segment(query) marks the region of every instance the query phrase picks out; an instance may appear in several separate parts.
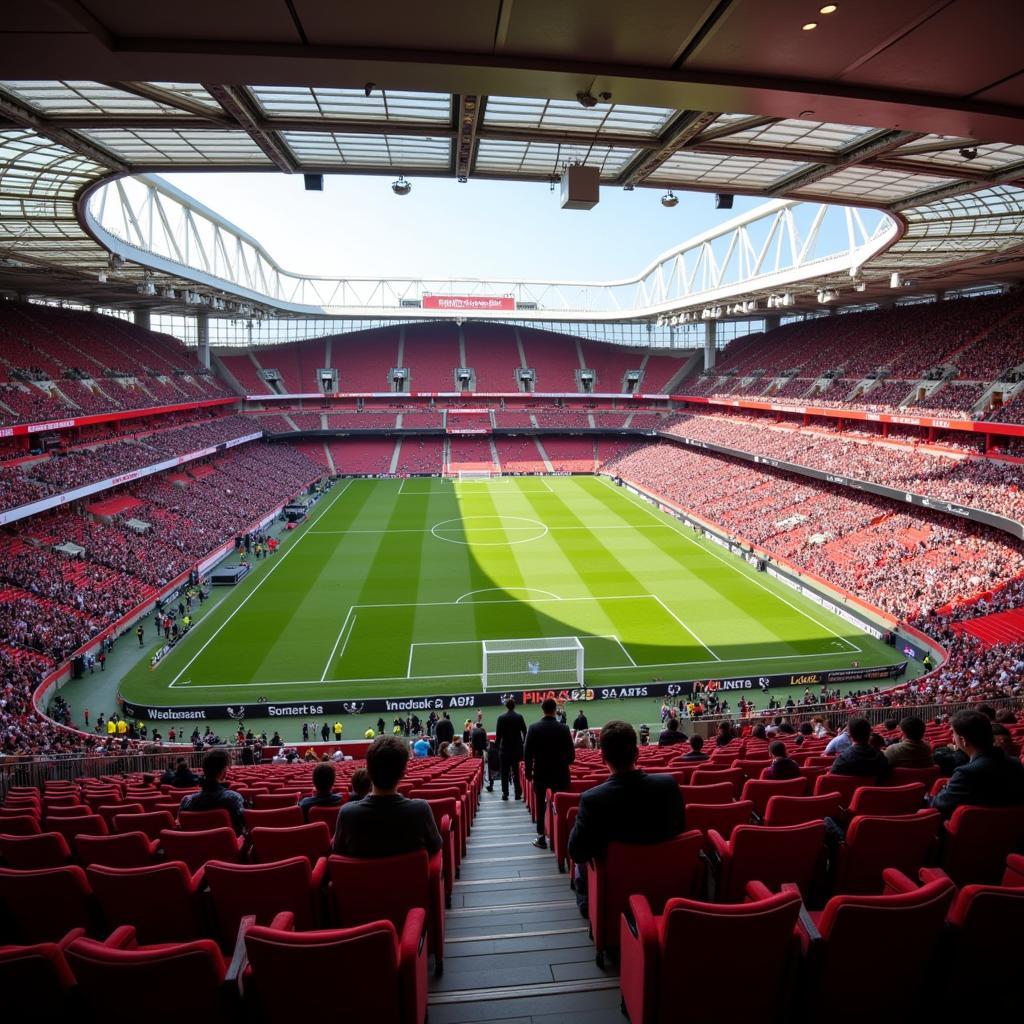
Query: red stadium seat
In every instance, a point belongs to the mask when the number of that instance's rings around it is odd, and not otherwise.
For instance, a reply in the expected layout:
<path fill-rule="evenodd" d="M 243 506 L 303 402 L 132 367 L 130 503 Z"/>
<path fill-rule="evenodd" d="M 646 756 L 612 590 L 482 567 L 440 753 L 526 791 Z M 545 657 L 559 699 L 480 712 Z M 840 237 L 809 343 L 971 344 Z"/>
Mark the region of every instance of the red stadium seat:
<path fill-rule="evenodd" d="M 587 886 L 589 917 L 599 965 L 603 967 L 605 951 L 619 940 L 619 917 L 627 909 L 630 896 L 643 895 L 652 909 L 659 912 L 670 898 L 694 896 L 703 877 L 701 854 L 704 844 L 704 835 L 695 829 L 663 842 L 642 845 L 611 842 L 604 856 L 587 865 Z"/>
<path fill-rule="evenodd" d="M 244 812 L 245 826 L 248 831 L 256 827 L 281 829 L 301 826 L 305 824 L 305 819 L 301 810 L 295 803 L 285 807 L 252 810 L 247 808 Z"/>
<path fill-rule="evenodd" d="M 864 786 L 856 790 L 848 806 L 847 812 L 849 816 L 864 815 L 882 816 L 887 815 L 912 815 L 924 806 L 925 788 L 923 784 L 914 782 L 896 787 Z"/>
<path fill-rule="evenodd" d="M 333 836 L 336 829 L 337 819 L 342 805 L 336 805 L 334 806 L 313 806 L 308 809 L 307 816 L 308 823 L 324 822 Z"/>
<path fill-rule="evenodd" d="M 760 881 L 774 891 L 778 891 L 783 883 L 795 883 L 803 894 L 808 893 L 822 856 L 825 831 L 824 822 L 809 822 L 800 825 L 777 827 L 743 825 L 736 827 L 729 842 L 713 830 L 707 834 L 720 865 L 716 897 L 719 902 L 737 902 L 743 899 L 748 881 Z"/>
<path fill-rule="evenodd" d="M 1004 874 L 1001 883 L 1004 886 L 1024 887 L 1024 855 L 1015 854 L 1008 856 Z"/>
<path fill-rule="evenodd" d="M 69 844 L 73 845 L 76 835 L 108 835 L 107 824 L 101 816 L 93 814 L 69 818 L 46 817 L 43 823 L 45 831 L 52 832 L 59 832 Z"/>
<path fill-rule="evenodd" d="M 0 869 L 0 918 L 5 919 L 2 934 L 12 934 L 19 942 L 27 944 L 60 941 L 70 930 L 81 929 L 91 933 L 95 924 L 94 900 L 85 873 L 77 864 L 36 870 Z"/>
<path fill-rule="evenodd" d="M 730 838 L 734 829 L 739 825 L 751 823 L 754 810 L 753 801 L 746 800 L 720 804 L 686 804 L 685 809 L 685 820 L 689 828 L 698 830 L 706 835 L 712 828 L 726 839 Z M 710 841 L 705 840 L 705 851 L 711 853 Z"/>
<path fill-rule="evenodd" d="M 167 811 L 156 810 L 142 813 L 122 814 L 115 815 L 113 821 L 115 833 L 136 832 L 142 831 L 150 840 L 158 839 L 162 830 L 174 828 L 174 816 Z"/>
<path fill-rule="evenodd" d="M 18 815 L 0 818 L 0 834 L 17 836 L 38 835 L 42 831 L 39 820 L 33 815 Z"/>
<path fill-rule="evenodd" d="M 815 781 L 812 795 L 821 795 L 832 792 L 840 793 L 841 802 L 844 807 L 848 807 L 856 790 L 864 786 L 872 785 L 872 781 L 866 778 L 846 775 L 839 775 L 831 773 L 818 777 Z"/>
<path fill-rule="evenodd" d="M 666 1024 L 683 1019 L 698 1021 L 769 1021 L 782 1020 L 785 1000 L 796 971 L 799 949 L 793 933 L 802 904 L 794 893 L 772 894 L 757 883 L 750 883 L 746 902 L 724 905 L 677 898 L 669 900 L 661 914 L 655 914 L 644 896 L 632 895 L 620 926 L 620 986 L 624 1007 L 632 1024 Z M 678 981 L 692 962 L 695 937 L 699 937 L 702 950 L 730 950 L 743 957 L 742 983 L 730 987 L 726 997 L 717 985 L 692 985 L 682 997 Z M 683 998 L 685 1014 L 679 1004 Z"/>
<path fill-rule="evenodd" d="M 425 1024 L 427 992 L 426 914 L 420 907 L 409 910 L 399 934 L 390 921 L 382 920 L 348 928 L 301 932 L 292 931 L 290 914 L 279 915 L 270 928 L 252 924 L 243 932 L 247 962 L 242 977 L 244 998 L 267 1021 L 290 1019 L 294 1014 L 294 993 L 315 991 L 327 978 L 334 989 L 344 992 L 344 1018 L 355 1021 L 381 1020 L 403 1024 Z"/>
<path fill-rule="evenodd" d="M 76 837 L 75 844 L 78 857 L 83 866 L 98 864 L 106 866 L 123 868 L 140 867 L 154 862 L 159 845 L 159 840 L 149 840 L 143 832 L 129 832 L 106 836 L 92 836 L 83 834 Z"/>
<path fill-rule="evenodd" d="M 20 946 L 0 946 L 0 990 L 3 994 L 4 1014 L 12 1021 L 50 1024 L 54 1021 L 72 1019 L 77 1009 L 73 998 L 76 982 L 66 962 L 64 951 L 67 945 L 84 934 L 80 928 L 70 932 L 59 941 Z"/>
<path fill-rule="evenodd" d="M 697 787 L 730 783 L 733 791 L 733 798 L 739 797 L 746 776 L 742 769 L 727 768 L 723 770 L 717 770 L 704 762 L 691 777 L 689 785 Z"/>
<path fill-rule="evenodd" d="M 159 841 L 165 857 L 169 860 L 179 860 L 184 862 L 192 872 L 197 872 L 208 860 L 216 860 L 233 863 L 240 862 L 243 842 L 230 828 L 216 828 L 208 830 L 189 832 L 166 830 L 160 833 Z"/>
<path fill-rule="evenodd" d="M 957 807 L 946 825 L 941 866 L 957 885 L 974 884 L 998 884 L 1003 873 L 1008 856 L 1019 849 L 1024 841 L 1024 806 L 1003 808 L 968 806 Z"/>
<path fill-rule="evenodd" d="M 296 806 L 302 794 L 298 791 L 289 791 L 287 792 L 265 793 L 256 793 L 253 797 L 253 809 L 260 810 L 282 809 Z"/>
<path fill-rule="evenodd" d="M 186 941 L 202 936 L 206 930 L 200 904 L 201 874 L 192 875 L 184 863 L 177 860 L 148 866 L 126 868 L 92 865 L 87 870 L 89 881 L 109 926 L 132 925 L 143 944 Z"/>
<path fill-rule="evenodd" d="M 460 860 L 458 838 L 454 830 L 458 803 L 452 798 L 438 798 L 425 801 L 430 805 L 442 842 L 442 858 L 444 879 L 445 907 L 451 907 L 451 900 L 455 878 L 459 872 Z"/>
<path fill-rule="evenodd" d="M 679 788 L 686 807 L 691 803 L 706 804 L 724 804 L 733 802 L 735 798 L 735 786 L 730 782 L 724 782 L 720 784 L 707 785 L 681 785 Z"/>
<path fill-rule="evenodd" d="M 71 850 L 62 834 L 51 832 L 36 835 L 16 836 L 0 834 L 0 858 L 6 867 L 14 869 L 39 869 L 63 866 L 71 861 Z"/>
<path fill-rule="evenodd" d="M 841 811 L 839 794 L 831 793 L 818 796 L 797 797 L 789 796 L 772 796 L 768 801 L 763 823 L 768 826 L 784 826 L 824 820 L 825 817 L 839 818 Z"/>
<path fill-rule="evenodd" d="M 314 863 L 322 857 L 326 857 L 330 852 L 331 836 L 326 825 L 322 821 L 297 826 L 283 827 L 256 827 L 250 831 L 251 858 L 254 863 L 264 863 L 302 856 Z"/>
<path fill-rule="evenodd" d="M 226 827 L 233 828 L 231 817 L 228 811 L 222 808 L 208 810 L 196 811 L 178 811 L 178 825 L 181 830 L 188 831 L 204 831 Z"/>
<path fill-rule="evenodd" d="M 801 797 L 807 795 L 809 789 L 807 780 L 801 777 L 791 779 L 777 780 L 750 779 L 744 784 L 741 796 L 741 800 L 749 800 L 753 802 L 755 813 L 760 817 L 764 816 L 768 801 L 772 797 L 777 795 Z"/>
<path fill-rule="evenodd" d="M 905 785 L 909 783 L 922 783 L 928 791 L 939 776 L 939 768 L 936 766 L 928 768 L 913 768 L 899 767 L 893 768 L 888 780 L 889 785 L 896 787 Z"/>
<path fill-rule="evenodd" d="M 933 810 L 921 810 L 914 814 L 899 816 L 856 816 L 851 822 L 838 852 L 835 891 L 848 894 L 876 894 L 881 891 L 883 871 L 887 868 L 894 868 L 908 876 L 915 876 L 936 844 L 941 821 L 939 813 Z"/>

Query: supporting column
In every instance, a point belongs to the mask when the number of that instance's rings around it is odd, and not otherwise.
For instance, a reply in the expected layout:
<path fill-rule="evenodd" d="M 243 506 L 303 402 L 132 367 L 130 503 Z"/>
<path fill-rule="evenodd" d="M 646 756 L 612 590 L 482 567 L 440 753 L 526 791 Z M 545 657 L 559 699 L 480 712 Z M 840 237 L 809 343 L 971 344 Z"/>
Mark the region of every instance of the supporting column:
<path fill-rule="evenodd" d="M 208 369 L 210 368 L 209 331 L 208 314 L 204 312 L 197 312 L 196 317 L 198 352 L 198 358 L 201 365 Z"/>
<path fill-rule="evenodd" d="M 781 314 L 777 313 L 772 313 L 770 314 L 766 314 L 764 318 L 766 332 L 773 330 L 779 327 L 781 323 Z"/>
<path fill-rule="evenodd" d="M 704 370 L 707 371 L 714 368 L 716 359 L 716 337 L 717 321 L 713 320 L 707 320 L 704 324 L 705 329 L 704 348 Z"/>
<path fill-rule="evenodd" d="M 151 330 L 151 316 L 149 308 L 137 308 L 133 310 L 133 321 L 136 326 L 147 330 Z"/>

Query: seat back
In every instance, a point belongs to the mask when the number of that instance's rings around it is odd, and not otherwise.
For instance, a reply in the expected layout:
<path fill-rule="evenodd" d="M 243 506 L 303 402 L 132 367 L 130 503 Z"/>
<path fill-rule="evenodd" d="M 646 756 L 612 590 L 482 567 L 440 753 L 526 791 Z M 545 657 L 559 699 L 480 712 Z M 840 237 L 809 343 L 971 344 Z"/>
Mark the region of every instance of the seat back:
<path fill-rule="evenodd" d="M 43 823 L 45 831 L 52 832 L 59 832 L 71 846 L 76 836 L 81 834 L 96 835 L 108 835 L 108 829 L 106 823 L 100 815 L 85 815 L 71 818 L 49 817 L 45 818 Z"/>
<path fill-rule="evenodd" d="M 805 898 L 815 874 L 823 849 L 825 827 L 823 822 L 807 822 L 798 826 L 772 827 L 742 825 L 735 829 L 730 843 L 731 851 L 730 863 L 723 866 L 721 899 L 730 902 L 743 900 L 747 882 L 757 880 L 776 892 L 785 883 L 795 883 Z"/>
<path fill-rule="evenodd" d="M 254 793 L 253 798 L 253 809 L 262 810 L 283 809 L 296 806 L 301 795 L 300 791 L 290 791 L 286 792 L 266 793 Z"/>
<path fill-rule="evenodd" d="M 202 831 L 186 832 L 175 830 L 165 830 L 160 833 L 159 839 L 165 857 L 169 860 L 179 860 L 184 862 L 193 873 L 199 870 L 208 860 L 215 860 L 234 863 L 240 860 L 239 841 L 231 828 L 217 828 Z"/>
<path fill-rule="evenodd" d="M 266 827 L 260 826 L 252 829 L 250 833 L 251 848 L 251 859 L 256 863 L 264 863 L 286 859 L 292 857 L 301 856 L 312 862 L 330 853 L 331 836 L 326 824 L 321 821 L 307 824 L 287 827 Z"/>
<path fill-rule="evenodd" d="M 1012 854 L 1007 859 L 1005 871 L 1001 883 L 1002 886 L 1020 887 L 1024 887 L 1024 855 L 1016 854 Z"/>
<path fill-rule="evenodd" d="M 142 832 L 151 840 L 158 839 L 162 830 L 174 828 L 174 816 L 167 811 L 156 810 L 141 813 L 121 814 L 115 815 L 113 819 L 114 831 L 118 833 L 135 832 Z"/>
<path fill-rule="evenodd" d="M 844 807 L 848 807 L 856 790 L 867 785 L 871 785 L 871 780 L 864 778 L 853 776 L 830 773 L 818 777 L 815 781 L 812 795 L 821 795 L 832 792 L 840 793 L 841 802 Z"/>
<path fill-rule="evenodd" d="M 0 834 L 18 836 L 39 835 L 42 830 L 38 818 L 33 815 L 23 815 L 7 816 L 0 818 Z"/>
<path fill-rule="evenodd" d="M 404 995 L 398 973 L 398 935 L 390 921 L 380 920 L 356 927 L 299 933 L 260 926 L 251 927 L 244 937 L 249 966 L 245 981 L 246 997 L 259 1006 L 265 1020 L 284 1020 L 294 1016 L 294 993 L 316 991 L 328 978 L 333 989 L 345 993 L 345 1019 L 403 1021 L 401 1002 Z"/>
<path fill-rule="evenodd" d="M 705 785 L 680 785 L 679 788 L 684 801 L 684 805 L 688 806 L 691 802 L 701 804 L 720 804 L 731 803 L 735 798 L 735 786 L 730 782 L 725 782 L 721 784 Z"/>
<path fill-rule="evenodd" d="M 1008 856 L 1019 849 L 1024 839 L 1024 806 L 1000 808 L 964 805 L 957 808 L 947 824 L 942 866 L 957 885 L 974 884 L 999 884 Z"/>
<path fill-rule="evenodd" d="M 763 823 L 768 826 L 783 826 L 823 820 L 827 817 L 839 818 L 841 808 L 839 794 L 830 793 L 819 796 L 793 796 L 777 795 L 769 797 Z"/>
<path fill-rule="evenodd" d="M 894 767 L 888 779 L 890 785 L 895 787 L 905 785 L 909 783 L 922 783 L 928 791 L 940 774 L 938 766 L 923 768 Z"/>
<path fill-rule="evenodd" d="M 743 824 L 749 824 L 754 811 L 753 801 L 744 800 L 722 804 L 706 804 L 690 803 L 685 806 L 685 819 L 688 827 L 706 834 L 712 828 L 727 839 L 731 837 L 734 828 Z"/>
<path fill-rule="evenodd" d="M 324 822 L 333 836 L 336 829 L 338 816 L 342 805 L 339 804 L 334 806 L 313 806 L 308 809 L 307 816 L 308 823 Z"/>
<path fill-rule="evenodd" d="M 164 863 L 125 868 L 95 864 L 87 868 L 87 875 L 102 912 L 110 929 L 126 924 L 135 927 L 139 944 L 187 941 L 202 936 L 206 930 L 201 913 L 197 888 L 186 865 L 178 860 Z"/>
<path fill-rule="evenodd" d="M 186 831 L 203 831 L 226 827 L 232 827 L 232 821 L 229 812 L 223 808 L 215 808 L 210 810 L 190 811 L 178 811 L 178 824 L 180 829 Z"/>
<path fill-rule="evenodd" d="M 293 857 L 267 864 L 241 864 L 210 860 L 205 867 L 205 875 L 222 944 L 227 948 L 234 943 L 240 921 L 245 916 L 254 915 L 258 924 L 269 924 L 281 911 L 291 911 L 295 916 L 295 927 L 299 930 L 310 930 L 319 923 L 314 916 L 311 864 L 305 857 Z"/>
<path fill-rule="evenodd" d="M 245 826 L 248 831 L 258 827 L 282 829 L 302 826 L 305 821 L 302 810 L 294 802 L 292 805 L 278 808 L 258 809 L 254 810 L 248 809 L 244 810 Z"/>
<path fill-rule="evenodd" d="M 14 869 L 36 869 L 57 867 L 68 863 L 72 857 L 69 845 L 61 834 L 53 832 L 34 835 L 7 835 L 0 833 L 0 858 L 6 867 Z"/>
<path fill-rule="evenodd" d="M 129 832 L 106 836 L 79 835 L 74 842 L 79 861 L 85 866 L 97 864 L 113 867 L 126 868 L 141 867 L 152 863 L 154 859 L 154 852 L 151 840 L 142 832 Z"/>
<path fill-rule="evenodd" d="M 845 842 L 839 849 L 835 889 L 837 893 L 875 894 L 881 892 L 883 870 L 893 867 L 909 877 L 916 877 L 937 839 L 942 816 L 935 810 L 921 810 L 914 814 L 899 816 L 856 816 L 847 829 Z"/>
<path fill-rule="evenodd" d="M 849 815 L 910 815 L 922 808 L 925 794 L 925 786 L 919 782 L 913 782 L 898 786 L 864 786 L 856 790 L 848 807 Z"/>
<path fill-rule="evenodd" d="M 745 777 L 743 769 L 730 767 L 723 770 L 716 770 L 704 764 L 691 776 L 690 785 L 697 786 L 731 784 L 734 798 L 739 796 Z"/>
<path fill-rule="evenodd" d="M 1010 978 L 1019 967 L 1020 955 L 1020 940 L 1024 933 L 1024 888 L 1003 886 L 967 885 L 958 892 L 948 916 L 948 923 L 954 932 L 956 948 L 953 954 L 958 970 L 974 971 L 970 976 L 981 977 L 986 972 L 998 972 L 987 975 L 996 978 Z"/>
<path fill-rule="evenodd" d="M 81 928 L 91 930 L 95 922 L 94 903 L 85 873 L 78 865 L 65 865 L 52 868 L 33 870 L 0 869 L 0 917 L 5 919 L 1 932 L 14 935 L 16 941 L 25 944 L 60 941 L 71 929 Z"/>
<path fill-rule="evenodd" d="M 402 928 L 408 908 L 420 907 L 429 913 L 431 904 L 427 853 L 423 850 L 385 858 L 361 859 L 332 855 L 328 860 L 328 874 L 332 912 L 335 925 L 349 927 L 378 920 L 388 920 L 398 929 Z"/>
<path fill-rule="evenodd" d="M 99 805 L 96 809 L 96 813 L 101 817 L 107 825 L 109 831 L 114 831 L 114 819 L 116 815 L 123 814 L 140 814 L 145 812 L 146 808 L 140 803 L 112 803 Z"/>
<path fill-rule="evenodd" d="M 793 779 L 777 780 L 750 779 L 744 784 L 740 799 L 753 801 L 756 814 L 763 817 L 769 799 L 774 795 L 803 796 L 808 793 L 808 781 L 801 776 Z"/>

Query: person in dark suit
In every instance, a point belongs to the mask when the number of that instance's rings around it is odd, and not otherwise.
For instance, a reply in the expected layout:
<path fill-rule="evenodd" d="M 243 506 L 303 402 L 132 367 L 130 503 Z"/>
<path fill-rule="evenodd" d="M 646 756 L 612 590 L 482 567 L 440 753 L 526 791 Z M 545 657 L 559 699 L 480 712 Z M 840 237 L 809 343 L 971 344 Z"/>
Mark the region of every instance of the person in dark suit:
<path fill-rule="evenodd" d="M 800 777 L 800 765 L 787 755 L 785 743 L 777 740 L 769 744 L 769 750 L 772 760 L 762 777 L 769 780 L 781 780 L 792 779 Z"/>
<path fill-rule="evenodd" d="M 441 743 L 450 743 L 454 738 L 454 725 L 451 721 L 447 712 L 444 712 L 442 716 L 437 722 L 435 728 L 435 736 L 437 747 L 440 748 Z"/>
<path fill-rule="evenodd" d="M 495 732 L 495 742 L 498 748 L 501 778 L 502 800 L 508 800 L 510 775 L 513 783 L 515 799 L 519 801 L 522 797 L 522 789 L 519 774 L 519 765 L 523 758 L 523 746 L 527 731 L 526 723 L 522 716 L 515 711 L 516 703 L 514 699 L 510 698 L 505 702 L 506 712 L 498 717 Z"/>
<path fill-rule="evenodd" d="M 488 738 L 486 730 L 482 722 L 478 721 L 472 728 L 470 736 L 470 744 L 472 751 L 474 757 L 483 758 L 488 746 Z"/>
<path fill-rule="evenodd" d="M 581 708 L 574 721 L 572 727 L 575 732 L 586 731 L 589 727 L 588 719 L 583 709 Z"/>
<path fill-rule="evenodd" d="M 967 763 L 955 769 L 948 783 L 932 800 L 932 806 L 948 818 L 960 805 L 1003 807 L 1024 804 L 1024 766 L 1019 759 L 1008 757 L 994 743 L 991 720 L 979 711 L 968 710 L 955 713 L 950 720 L 955 747 L 969 759 Z"/>
<path fill-rule="evenodd" d="M 668 746 L 686 742 L 688 736 L 680 730 L 680 725 L 677 718 L 670 718 L 665 729 L 659 734 L 658 746 Z"/>
<path fill-rule="evenodd" d="M 600 745 L 603 759 L 613 773 L 609 780 L 581 794 L 578 814 L 568 842 L 568 853 L 577 866 L 575 885 L 580 912 L 587 916 L 586 874 L 578 866 L 604 855 L 610 842 L 645 844 L 662 842 L 682 833 L 685 828 L 685 809 L 681 792 L 673 776 L 665 774 L 649 774 L 637 769 L 638 747 L 637 735 L 632 726 L 622 720 L 606 723 L 601 732 Z"/>
<path fill-rule="evenodd" d="M 847 731 L 852 743 L 837 756 L 830 769 L 831 774 L 855 776 L 865 778 L 873 778 L 878 785 L 884 782 L 891 772 L 891 767 L 881 750 L 871 745 L 872 728 L 869 721 L 861 716 L 850 719 L 847 725 Z"/>
<path fill-rule="evenodd" d="M 525 778 L 532 782 L 536 800 L 536 816 L 537 838 L 532 845 L 546 850 L 545 825 L 546 794 L 549 789 L 554 793 L 569 789 L 570 765 L 575 760 L 575 751 L 569 727 L 557 719 L 557 703 L 549 697 L 542 704 L 543 718 L 532 724 L 527 732 L 523 756 Z"/>

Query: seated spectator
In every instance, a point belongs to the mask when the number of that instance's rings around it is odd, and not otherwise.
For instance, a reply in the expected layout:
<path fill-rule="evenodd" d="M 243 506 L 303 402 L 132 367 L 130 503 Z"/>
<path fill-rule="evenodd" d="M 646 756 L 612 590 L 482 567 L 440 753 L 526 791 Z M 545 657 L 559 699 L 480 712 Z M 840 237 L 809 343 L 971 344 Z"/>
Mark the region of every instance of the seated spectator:
<path fill-rule="evenodd" d="M 309 809 L 315 806 L 336 806 L 342 803 L 342 795 L 333 791 L 336 778 L 336 771 L 333 763 L 328 761 L 317 764 L 312 773 L 312 779 L 315 792 L 299 801 L 299 806 L 307 821 Z"/>
<path fill-rule="evenodd" d="M 581 794 L 578 814 L 568 841 L 568 853 L 577 866 L 603 855 L 610 842 L 645 844 L 661 842 L 682 833 L 685 826 L 685 809 L 679 788 L 672 776 L 646 773 L 637 769 L 638 743 L 636 731 L 627 722 L 613 721 L 603 726 L 600 736 L 602 758 L 613 774 L 607 781 Z M 576 889 L 578 905 L 585 917 L 587 902 L 584 874 L 577 869 Z"/>
<path fill-rule="evenodd" d="M 180 811 L 201 811 L 219 809 L 227 810 L 231 818 L 236 833 L 241 833 L 244 822 L 244 800 L 240 794 L 228 788 L 223 782 L 229 763 L 228 753 L 219 747 L 209 751 L 205 756 L 202 763 L 203 775 L 200 792 L 185 797 L 181 802 Z"/>
<path fill-rule="evenodd" d="M 849 732 L 849 722 L 825 747 L 824 754 L 827 756 L 839 755 L 850 747 L 853 742 Z"/>
<path fill-rule="evenodd" d="M 968 762 L 955 769 L 946 787 L 932 800 L 932 805 L 948 818 L 957 807 L 965 804 L 997 807 L 1024 804 L 1024 765 L 1018 760 L 1007 756 L 994 742 L 991 719 L 977 711 L 959 711 L 951 717 L 954 746 L 968 758 Z"/>
<path fill-rule="evenodd" d="M 592 738 L 589 730 L 582 730 L 576 733 L 574 741 L 574 749 L 592 749 L 593 745 Z"/>
<path fill-rule="evenodd" d="M 830 769 L 832 774 L 872 778 L 879 784 L 890 774 L 891 768 L 883 753 L 871 743 L 872 731 L 870 723 L 865 717 L 855 717 L 848 722 L 847 731 L 851 741 L 849 746 L 837 756 Z"/>
<path fill-rule="evenodd" d="M 901 740 L 886 747 L 883 752 L 886 759 L 891 767 L 920 768 L 929 768 L 934 764 L 931 745 L 924 741 L 925 725 L 923 720 L 915 716 L 908 716 L 898 724 L 902 736 Z"/>
<path fill-rule="evenodd" d="M 469 756 L 470 750 L 460 735 L 456 737 L 448 747 L 448 757 L 462 757 Z"/>
<path fill-rule="evenodd" d="M 174 770 L 168 769 L 160 776 L 160 784 L 176 788 L 189 789 L 194 787 L 200 782 L 199 777 L 192 772 L 185 760 L 181 759 L 177 762 Z"/>
<path fill-rule="evenodd" d="M 348 799 L 350 801 L 360 800 L 367 796 L 371 790 L 371 783 L 368 771 L 364 768 L 360 768 L 355 770 L 349 782 L 350 789 Z"/>
<path fill-rule="evenodd" d="M 689 738 L 690 751 L 681 756 L 681 761 L 690 762 L 704 761 L 709 760 L 709 756 L 702 751 L 704 740 L 702 736 L 694 735 Z"/>
<path fill-rule="evenodd" d="M 334 853 L 355 857 L 388 857 L 423 849 L 432 854 L 441 849 L 442 841 L 429 804 L 423 800 L 406 798 L 397 792 L 397 785 L 405 773 L 410 751 L 405 742 L 397 737 L 379 737 L 371 744 L 366 756 L 366 767 L 371 785 L 370 793 L 361 799 L 346 803 L 339 813 L 333 848 Z"/>
<path fill-rule="evenodd" d="M 800 765 L 787 755 L 785 743 L 781 741 L 773 741 L 768 748 L 773 759 L 763 775 L 764 779 L 779 780 L 796 778 L 800 776 Z"/>
<path fill-rule="evenodd" d="M 682 732 L 677 718 L 670 718 L 665 729 L 660 734 L 658 742 L 658 746 L 669 746 L 680 743 L 686 742 L 687 738 L 686 734 Z"/>
<path fill-rule="evenodd" d="M 412 750 L 413 756 L 420 758 L 430 757 L 431 753 L 431 743 L 425 735 L 421 735 L 413 745 Z"/>
<path fill-rule="evenodd" d="M 736 737 L 731 722 L 724 721 L 719 724 L 716 739 L 716 746 L 726 746 Z"/>
<path fill-rule="evenodd" d="M 1020 758 L 1020 747 L 1014 740 L 1013 736 L 1007 728 L 1000 723 L 996 722 L 992 726 L 993 737 L 995 747 L 1002 751 L 1006 756 L 1013 758 Z"/>

